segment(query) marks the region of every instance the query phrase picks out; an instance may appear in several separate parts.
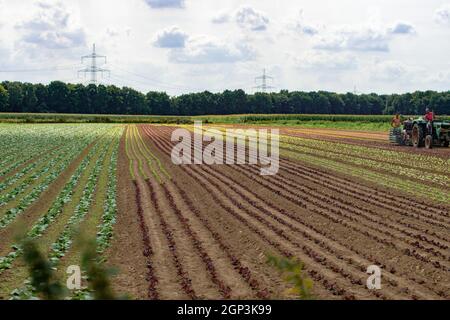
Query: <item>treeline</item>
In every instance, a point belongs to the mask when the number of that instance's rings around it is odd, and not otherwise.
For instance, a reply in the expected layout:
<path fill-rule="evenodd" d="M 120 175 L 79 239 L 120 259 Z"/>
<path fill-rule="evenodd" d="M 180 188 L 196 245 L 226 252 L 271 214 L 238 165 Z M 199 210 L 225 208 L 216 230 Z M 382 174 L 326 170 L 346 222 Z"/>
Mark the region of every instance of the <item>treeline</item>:
<path fill-rule="evenodd" d="M 283 90 L 276 93 L 264 93 L 246 94 L 243 90 L 225 91 L 221 93 L 212 93 L 207 91 L 199 93 L 193 93 L 172 97 L 163 92 L 151 92 L 144 94 L 131 88 L 126 87 L 120 88 L 116 86 L 69 84 L 58 81 L 52 82 L 48 85 L 4 81 L 0 85 L 0 112 L 35 113 L 113 114 L 132 115 L 215 115 L 242 114 L 362 114 L 371 115 L 392 114 L 396 112 L 403 114 L 423 114 L 426 107 L 431 108 L 437 114 L 450 114 L 450 91 L 443 92 L 427 91 L 392 95 L 362 94 L 356 95 L 352 93 L 340 94 L 322 91 L 314 92 L 291 92 Z"/>

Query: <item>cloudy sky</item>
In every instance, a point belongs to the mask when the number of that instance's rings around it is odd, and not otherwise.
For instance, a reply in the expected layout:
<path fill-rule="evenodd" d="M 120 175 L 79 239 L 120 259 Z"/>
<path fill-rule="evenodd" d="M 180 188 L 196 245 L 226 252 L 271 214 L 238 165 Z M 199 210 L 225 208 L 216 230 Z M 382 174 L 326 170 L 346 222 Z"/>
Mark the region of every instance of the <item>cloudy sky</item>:
<path fill-rule="evenodd" d="M 285 0 L 126 0 L 46 0 L 42 1 L 30 0 L 12 1 L 0 0 L 0 80 L 15 80 L 45 83 L 56 79 L 73 82 L 84 82 L 83 78 L 77 78 L 77 70 L 82 68 L 80 57 L 90 53 L 92 43 L 96 42 L 98 53 L 108 56 L 106 68 L 111 69 L 111 77 L 100 80 L 106 84 L 127 85 L 143 91 L 160 90 L 175 94 L 203 90 L 218 91 L 241 88 L 251 93 L 255 84 L 254 78 L 262 73 L 263 67 L 274 79 L 269 84 L 280 90 L 324 90 L 342 92 L 353 91 L 387 93 L 433 89 L 450 90 L 450 0 L 338 0 L 293 1 Z"/>

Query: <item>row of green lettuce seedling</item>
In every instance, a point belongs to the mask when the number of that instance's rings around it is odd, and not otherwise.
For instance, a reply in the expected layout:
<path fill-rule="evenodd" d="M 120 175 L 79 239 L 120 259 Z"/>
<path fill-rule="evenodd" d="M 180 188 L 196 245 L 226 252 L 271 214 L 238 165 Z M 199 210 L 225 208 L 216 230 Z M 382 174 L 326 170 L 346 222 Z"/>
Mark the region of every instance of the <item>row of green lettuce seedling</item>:
<path fill-rule="evenodd" d="M 85 140 L 81 140 L 70 149 L 68 157 L 63 160 L 60 165 L 54 168 L 48 167 L 47 168 L 50 172 L 43 181 L 36 186 L 28 193 L 22 198 L 18 205 L 6 211 L 6 213 L 1 217 L 0 222 L 0 229 L 4 228 L 10 224 L 18 215 L 22 213 L 32 204 L 38 199 L 43 192 L 47 190 L 51 183 L 72 163 L 74 158 L 83 150 L 84 150 L 89 143 L 99 135 L 94 135 L 89 138 Z M 13 195 L 14 197 L 17 195 Z"/>
<path fill-rule="evenodd" d="M 50 173 L 57 172 L 62 167 L 64 167 L 64 162 L 60 163 L 63 160 L 69 161 L 82 150 L 83 150 L 90 141 L 91 137 L 87 137 L 84 141 L 74 141 L 74 143 L 67 145 L 62 149 L 58 149 L 51 153 L 41 161 L 37 161 L 35 165 L 46 162 L 44 166 L 30 176 L 13 189 L 6 193 L 0 196 L 0 207 L 6 205 L 8 202 L 13 200 L 25 190 L 29 187 L 32 182 L 37 180 L 46 173 Z M 28 172 L 25 172 L 34 168 L 30 165 L 16 175 L 7 180 L 2 184 L 0 184 L 0 192 L 17 181 Z M 59 164 L 59 166 L 55 165 Z"/>
<path fill-rule="evenodd" d="M 0 177 L 5 175 L 15 170 L 31 159 L 38 157 L 46 153 L 51 149 L 58 145 L 61 145 L 71 140 L 69 134 L 61 131 L 62 129 L 55 130 L 55 132 L 46 132 L 45 129 L 40 129 L 40 131 L 36 131 L 34 135 L 28 135 L 31 137 L 25 137 L 26 135 L 21 132 L 22 128 L 11 128 L 11 130 L 16 130 L 16 136 L 22 136 L 24 138 L 14 142 L 18 149 L 9 150 L 9 153 L 4 155 L 0 164 Z M 8 146 L 6 145 L 1 148 L 3 150 L 7 150 Z M 0 134 L 2 141 L 4 138 L 4 134 Z"/>
<path fill-rule="evenodd" d="M 68 221 L 63 230 L 55 242 L 51 246 L 51 250 L 49 254 L 49 258 L 53 268 L 56 268 L 61 258 L 64 257 L 70 248 L 73 242 L 76 229 L 82 222 L 84 220 L 90 209 L 92 204 L 99 177 L 103 168 L 104 159 L 108 151 L 108 147 L 105 147 L 95 164 L 93 170 L 89 176 L 86 184 L 83 190 L 82 196 L 77 205 L 73 214 Z M 31 281 L 28 279 L 21 288 L 15 289 L 11 294 L 11 299 L 36 299 L 36 289 L 31 285 Z M 113 152 L 115 152 L 117 158 L 117 147 Z M 111 170 L 111 162 L 108 171 L 109 173 Z M 107 178 L 111 178 L 109 174 Z"/>
<path fill-rule="evenodd" d="M 25 236 L 33 240 L 39 238 L 48 228 L 52 222 L 56 220 L 58 216 L 62 213 L 64 207 L 67 203 L 71 202 L 74 191 L 80 180 L 83 173 L 88 166 L 92 158 L 96 155 L 98 151 L 106 142 L 100 141 L 90 150 L 88 154 L 83 160 L 57 197 L 53 202 L 46 214 L 42 216 Z M 12 247 L 13 251 L 7 255 L 0 258 L 0 273 L 5 270 L 11 268 L 12 264 L 23 252 L 20 244 L 14 244 Z"/>

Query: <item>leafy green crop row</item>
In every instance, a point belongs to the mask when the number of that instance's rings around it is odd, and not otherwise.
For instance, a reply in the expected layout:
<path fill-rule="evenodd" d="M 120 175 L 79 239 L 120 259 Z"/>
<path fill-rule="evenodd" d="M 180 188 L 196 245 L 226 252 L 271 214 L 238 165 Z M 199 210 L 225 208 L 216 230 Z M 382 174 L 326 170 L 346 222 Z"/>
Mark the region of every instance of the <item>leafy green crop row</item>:
<path fill-rule="evenodd" d="M 0 207 L 13 200 L 37 180 L 42 176 L 46 175 L 48 177 L 35 188 L 40 190 L 44 190 L 46 189 L 39 186 L 48 185 L 47 182 L 50 181 L 50 184 L 67 166 L 67 165 L 71 163 L 74 157 L 78 155 L 92 140 L 96 136 L 92 135 L 87 135 L 85 140 L 77 140 L 56 152 L 58 154 L 54 158 L 52 152 L 51 156 L 46 160 L 50 160 L 43 167 L 7 193 L 0 196 Z M 7 184 L 11 184 L 11 180 L 4 183 Z"/>
<path fill-rule="evenodd" d="M 97 239 L 96 237 L 97 246 L 97 250 L 99 253 L 103 253 L 109 245 L 111 239 L 113 235 L 113 227 L 116 222 L 117 206 L 116 200 L 117 188 L 117 163 L 118 149 L 120 141 L 118 138 L 114 143 L 114 148 L 112 153 L 108 170 L 108 184 L 106 193 L 106 198 L 104 202 L 103 207 L 102 223 L 98 226 Z"/>
<path fill-rule="evenodd" d="M 90 151 L 80 164 L 73 175 L 54 201 L 46 214 L 42 216 L 26 235 L 29 238 L 34 239 L 38 238 L 46 231 L 49 226 L 59 215 L 63 210 L 64 206 L 71 201 L 75 187 L 76 187 L 83 173 L 89 164 L 91 160 L 98 151 L 100 147 L 100 143 L 97 143 Z M 0 258 L 0 272 L 11 267 L 13 262 L 22 252 L 21 246 L 15 243 L 12 247 L 13 251 L 7 255 Z"/>
<path fill-rule="evenodd" d="M 105 157 L 108 152 L 109 145 L 106 144 L 96 162 L 93 166 L 93 169 L 89 176 L 86 184 L 83 190 L 82 196 L 75 209 L 73 214 L 68 221 L 57 239 L 51 246 L 51 250 L 49 254 L 51 265 L 55 268 L 58 264 L 61 258 L 65 256 L 72 244 L 76 229 L 84 219 L 90 210 L 94 197 L 96 191 L 98 179 L 103 167 Z M 108 182 L 107 199 L 105 200 L 104 217 L 106 216 L 107 221 L 103 221 L 103 229 L 107 232 L 103 234 L 107 237 L 102 239 L 102 245 L 105 249 L 112 234 L 112 225 L 115 219 L 116 208 L 115 203 L 116 186 L 115 173 L 117 162 L 117 155 L 119 138 L 122 130 L 116 130 L 113 142 L 113 150 L 110 165 L 108 169 L 108 178 L 114 178 Z M 22 287 L 14 290 L 11 294 L 12 298 L 19 297 L 22 299 L 30 299 L 35 297 L 35 289 L 27 279 Z M 111 227 L 111 231 L 108 233 L 108 227 Z"/>
<path fill-rule="evenodd" d="M 98 177 L 103 167 L 104 159 L 108 149 L 105 148 L 97 160 L 85 186 L 83 192 L 81 199 L 77 205 L 73 214 L 68 221 L 59 237 L 51 246 L 50 259 L 54 265 L 63 257 L 70 246 L 72 244 L 75 227 L 82 221 L 87 214 L 91 205 L 96 189 Z"/>
<path fill-rule="evenodd" d="M 282 156 L 284 156 L 329 169 L 343 174 L 352 176 L 369 182 L 376 183 L 385 187 L 412 194 L 419 197 L 426 195 L 427 198 L 450 204 L 450 197 L 446 189 L 438 188 L 422 184 L 419 182 L 410 181 L 393 175 L 378 172 L 374 172 L 364 168 L 360 168 L 349 164 L 342 163 L 319 156 L 313 156 L 299 152 L 287 151 L 282 153 Z"/>
<path fill-rule="evenodd" d="M 28 161 L 34 158 L 45 154 L 56 147 L 71 141 L 79 133 L 80 129 L 73 126 L 59 126 L 55 128 L 48 126 L 12 125 L 2 125 L 0 128 L 0 150 L 2 150 L 2 159 L 0 162 L 0 177 L 5 175 L 15 170 Z"/>
<path fill-rule="evenodd" d="M 367 167 L 367 170 L 379 170 L 391 172 L 393 176 L 411 178 L 445 187 L 450 185 L 450 180 L 447 175 L 430 172 L 426 169 L 414 168 L 415 163 L 414 159 L 411 155 L 411 159 L 404 159 L 402 163 L 389 163 L 389 156 L 384 152 L 384 158 L 380 157 L 376 160 L 365 158 L 365 154 L 359 150 L 358 146 L 348 145 L 345 149 L 338 145 L 328 144 L 326 149 L 320 148 L 315 148 L 314 145 L 320 145 L 324 142 L 310 139 L 307 143 L 308 147 L 301 145 L 297 145 L 285 143 L 281 143 L 282 148 L 300 153 L 311 154 L 322 158 L 331 159 L 350 164 Z M 424 163 L 429 164 L 429 169 L 433 168 L 432 164 L 434 160 L 443 160 L 435 157 L 429 156 L 430 160 Z M 352 147 L 355 147 L 355 151 L 351 151 Z M 442 169 L 437 166 L 437 170 Z M 296 140 L 294 139 L 287 140 Z"/>
<path fill-rule="evenodd" d="M 24 211 L 39 198 L 42 193 L 47 190 L 50 185 L 70 164 L 75 156 L 79 154 L 87 145 L 90 141 L 99 135 L 102 131 L 98 131 L 96 135 L 91 136 L 88 140 L 78 140 L 72 147 L 68 149 L 68 157 L 61 156 L 63 159 L 61 163 L 56 167 L 52 168 L 53 163 L 50 164 L 43 169 L 43 173 L 49 172 L 43 181 L 36 186 L 23 197 L 18 204 L 18 205 L 6 211 L 0 220 L 0 229 L 4 228 L 8 225 L 20 214 Z M 1 199 L 0 205 L 13 199 L 27 187 L 26 183 L 16 189 L 12 190 L 9 194 L 5 195 L 4 199 Z"/>

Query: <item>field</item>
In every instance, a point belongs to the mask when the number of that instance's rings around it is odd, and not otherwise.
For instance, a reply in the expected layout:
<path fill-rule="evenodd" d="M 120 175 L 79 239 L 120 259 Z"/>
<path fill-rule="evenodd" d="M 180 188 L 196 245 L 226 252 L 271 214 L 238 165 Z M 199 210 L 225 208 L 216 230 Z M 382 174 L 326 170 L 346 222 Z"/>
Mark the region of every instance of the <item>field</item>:
<path fill-rule="evenodd" d="M 22 232 L 35 241 L 48 258 L 60 278 L 65 280 L 67 266 L 81 265 L 81 250 L 75 245 L 78 234 L 95 239 L 98 252 L 107 264 L 116 267 L 119 273 L 111 280 L 115 290 L 137 299 L 296 299 L 279 271 L 267 263 L 267 255 L 294 258 L 304 263 L 304 272 L 313 282 L 312 295 L 317 299 L 450 299 L 450 152 L 448 148 L 425 150 L 392 146 L 387 141 L 387 133 L 381 131 L 299 127 L 275 123 L 280 129 L 280 171 L 274 176 L 260 176 L 260 165 L 174 165 L 171 159 L 172 148 L 171 133 L 178 128 L 192 129 L 191 124 L 0 124 L 0 144 L 2 152 L 0 171 L 0 299 L 31 298 L 37 294 L 29 282 L 27 266 L 22 259 L 23 249 L 16 239 L 17 233 Z M 382 287 L 379 291 L 366 289 L 367 269 L 371 264 L 382 268 Z M 240 121 L 208 125 L 223 130 L 231 128 L 267 127 L 255 120 L 254 124 Z M 84 297 L 78 292 L 72 292 L 72 298 Z"/>
<path fill-rule="evenodd" d="M 392 115 L 350 115 L 306 114 L 282 114 L 260 115 L 256 114 L 240 115 L 185 116 L 124 115 L 86 114 L 63 114 L 41 113 L 0 113 L 0 123 L 112 123 L 134 123 L 138 124 L 142 123 L 165 124 L 191 124 L 197 120 L 205 123 L 222 124 L 257 124 L 263 126 L 274 126 L 312 128 L 325 128 L 376 131 L 389 131 Z M 438 119 L 445 120 L 450 120 L 450 116 L 446 115 L 439 115 Z"/>

